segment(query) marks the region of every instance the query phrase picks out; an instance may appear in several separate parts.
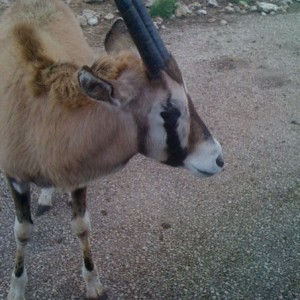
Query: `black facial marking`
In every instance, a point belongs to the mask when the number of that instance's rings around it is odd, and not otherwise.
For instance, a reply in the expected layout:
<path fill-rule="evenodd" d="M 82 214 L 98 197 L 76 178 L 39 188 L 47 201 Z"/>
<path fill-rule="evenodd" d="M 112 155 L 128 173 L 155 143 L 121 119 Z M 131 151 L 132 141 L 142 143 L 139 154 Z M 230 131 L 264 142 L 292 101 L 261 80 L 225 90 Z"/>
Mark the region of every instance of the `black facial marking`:
<path fill-rule="evenodd" d="M 176 167 L 177 166 L 182 166 L 183 162 L 187 155 L 187 149 L 182 147 L 180 141 L 177 131 L 178 124 L 178 120 L 181 115 L 179 109 L 172 104 L 169 99 L 163 107 L 163 112 L 161 112 L 161 115 L 164 120 L 164 125 L 167 135 L 167 149 L 168 159 L 164 162 L 168 165 Z"/>

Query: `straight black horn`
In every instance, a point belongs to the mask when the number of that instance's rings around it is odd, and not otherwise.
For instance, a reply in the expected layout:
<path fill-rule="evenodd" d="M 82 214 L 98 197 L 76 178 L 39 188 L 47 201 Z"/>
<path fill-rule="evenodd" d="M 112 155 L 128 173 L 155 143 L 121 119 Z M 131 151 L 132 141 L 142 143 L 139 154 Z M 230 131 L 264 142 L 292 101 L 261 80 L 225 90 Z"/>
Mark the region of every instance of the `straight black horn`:
<path fill-rule="evenodd" d="M 133 4 L 140 16 L 146 28 L 162 58 L 165 63 L 171 58 L 171 54 L 169 52 L 166 48 L 156 28 L 153 23 L 153 22 L 145 6 L 144 5 L 141 0 L 132 0 Z"/>
<path fill-rule="evenodd" d="M 116 5 L 122 16 L 132 38 L 141 56 L 143 61 L 146 66 L 150 76 L 155 78 L 160 76 L 160 71 L 166 67 L 166 62 L 160 52 L 156 43 L 156 39 L 153 38 L 152 34 L 152 30 L 147 28 L 148 26 L 151 28 L 148 21 L 146 26 L 144 21 L 131 0 L 115 0 Z M 143 5 L 138 3 L 138 10 Z M 148 16 L 154 28 L 154 25 L 149 15 Z M 146 14 L 144 11 L 142 15 Z"/>

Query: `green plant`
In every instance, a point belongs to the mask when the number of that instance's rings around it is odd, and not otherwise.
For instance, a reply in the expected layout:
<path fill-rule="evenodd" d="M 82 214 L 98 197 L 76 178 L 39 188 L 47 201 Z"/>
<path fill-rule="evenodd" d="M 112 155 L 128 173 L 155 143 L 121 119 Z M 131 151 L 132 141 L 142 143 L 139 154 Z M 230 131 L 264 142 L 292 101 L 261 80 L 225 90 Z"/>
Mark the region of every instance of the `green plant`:
<path fill-rule="evenodd" d="M 158 16 L 164 18 L 170 18 L 174 13 L 174 12 L 176 5 L 176 0 L 155 0 L 153 4 L 150 9 L 150 15 L 154 17 L 154 16 Z"/>

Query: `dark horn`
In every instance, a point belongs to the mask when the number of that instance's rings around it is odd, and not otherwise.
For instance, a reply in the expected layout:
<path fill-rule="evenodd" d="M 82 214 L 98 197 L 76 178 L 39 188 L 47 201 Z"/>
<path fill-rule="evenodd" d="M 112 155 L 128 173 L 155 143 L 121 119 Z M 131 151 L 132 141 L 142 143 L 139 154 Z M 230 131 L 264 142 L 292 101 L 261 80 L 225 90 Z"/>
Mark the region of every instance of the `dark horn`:
<path fill-rule="evenodd" d="M 146 28 L 149 33 L 161 56 L 164 62 L 166 62 L 171 58 L 171 54 L 169 52 L 166 48 L 157 30 L 154 25 L 152 20 L 146 8 L 142 2 L 143 1 L 137 0 L 132 0 L 133 4 L 140 16 Z"/>
<path fill-rule="evenodd" d="M 132 2 L 132 0 L 115 0 L 116 5 L 122 16 L 132 38 L 141 56 L 143 61 L 146 66 L 150 76 L 155 78 L 160 76 L 160 71 L 166 67 L 165 62 L 160 53 L 153 39 L 140 16 Z"/>

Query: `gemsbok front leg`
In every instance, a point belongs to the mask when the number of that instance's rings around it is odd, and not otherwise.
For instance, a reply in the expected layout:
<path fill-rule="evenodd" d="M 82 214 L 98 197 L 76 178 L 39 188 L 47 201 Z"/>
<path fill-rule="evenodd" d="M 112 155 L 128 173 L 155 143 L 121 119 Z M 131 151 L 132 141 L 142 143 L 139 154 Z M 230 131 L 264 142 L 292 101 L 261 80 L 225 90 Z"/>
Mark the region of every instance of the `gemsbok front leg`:
<path fill-rule="evenodd" d="M 33 229 L 33 222 L 31 217 L 30 202 L 30 187 L 29 183 L 20 181 L 16 179 L 8 177 L 8 180 L 14 200 L 16 212 L 16 216 L 15 220 L 14 231 L 16 242 L 17 247 L 16 252 L 14 267 L 11 280 L 10 289 L 8 296 L 8 300 L 25 300 L 25 288 L 27 281 L 27 273 L 25 267 L 24 261 L 25 257 L 25 248 L 27 244 L 30 239 Z"/>
<path fill-rule="evenodd" d="M 86 296 L 87 299 L 97 299 L 102 300 L 107 299 L 107 295 L 104 288 L 99 279 L 97 269 L 93 261 L 92 256 L 89 239 L 90 225 L 90 221 L 88 213 L 86 207 L 86 187 L 75 190 L 71 193 L 72 203 L 72 210 L 73 214 L 72 219 L 72 230 L 79 240 L 80 244 L 83 254 L 83 260 L 82 275 L 84 279 L 86 286 L 87 291 Z"/>

